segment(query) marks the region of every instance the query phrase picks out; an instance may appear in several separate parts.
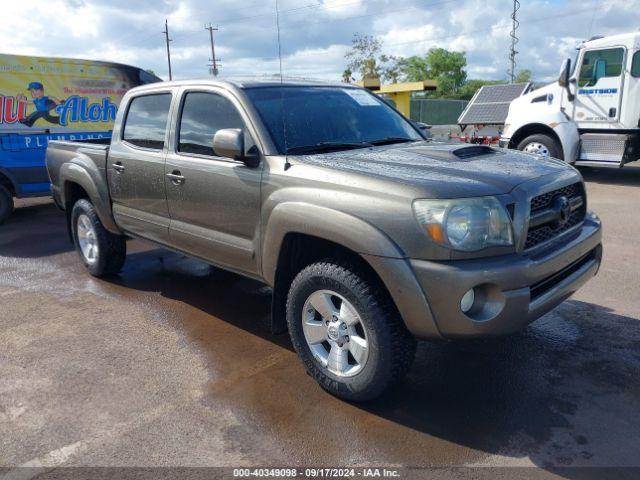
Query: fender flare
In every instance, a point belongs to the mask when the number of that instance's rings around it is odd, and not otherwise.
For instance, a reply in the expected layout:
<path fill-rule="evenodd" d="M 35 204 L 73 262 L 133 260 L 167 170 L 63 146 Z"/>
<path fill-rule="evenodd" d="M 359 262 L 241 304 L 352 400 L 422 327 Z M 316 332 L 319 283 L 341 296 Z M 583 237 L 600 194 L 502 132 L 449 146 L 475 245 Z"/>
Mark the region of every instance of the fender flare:
<path fill-rule="evenodd" d="M 83 188 L 87 193 L 91 202 L 94 206 L 97 214 L 101 222 L 106 229 L 112 233 L 121 235 L 122 233 L 116 224 L 112 215 L 110 207 L 111 203 L 107 184 L 100 187 L 94 179 L 95 174 L 99 180 L 101 177 L 96 168 L 93 176 L 88 169 L 86 164 L 77 157 L 70 162 L 64 163 L 60 169 L 60 177 L 62 180 L 62 188 L 60 192 L 61 204 L 66 205 L 67 184 L 74 183 Z"/>
<path fill-rule="evenodd" d="M 263 235 L 262 264 L 263 277 L 268 284 L 274 286 L 281 247 L 287 234 L 293 233 L 304 234 L 330 241 L 340 245 L 360 255 L 379 276 L 393 300 L 407 328 L 416 336 L 422 338 L 436 338 L 441 337 L 424 293 L 406 257 L 397 245 L 383 232 L 361 219 L 343 212 L 302 202 L 286 202 L 276 206 L 269 217 L 266 230 Z"/>
<path fill-rule="evenodd" d="M 280 250 L 286 235 L 292 233 L 304 234 L 326 240 L 331 241 L 362 255 L 371 255 L 395 258 L 405 258 L 404 254 L 387 235 L 370 224 L 361 219 L 343 212 L 302 202 L 285 202 L 278 205 L 273 209 L 268 219 L 263 237 L 262 260 L 262 268 L 263 276 L 270 285 L 274 283 Z"/>

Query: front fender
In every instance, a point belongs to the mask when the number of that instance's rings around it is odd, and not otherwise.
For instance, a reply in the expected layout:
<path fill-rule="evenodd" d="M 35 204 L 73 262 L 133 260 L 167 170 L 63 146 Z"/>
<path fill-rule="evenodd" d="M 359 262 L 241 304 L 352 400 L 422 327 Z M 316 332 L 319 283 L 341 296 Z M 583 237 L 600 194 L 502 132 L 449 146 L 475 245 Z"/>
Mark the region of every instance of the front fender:
<path fill-rule="evenodd" d="M 336 243 L 357 253 L 394 258 L 405 258 L 404 254 L 386 234 L 363 220 L 343 212 L 302 202 L 286 202 L 278 205 L 273 209 L 268 219 L 263 236 L 262 260 L 263 276 L 269 283 L 273 285 L 280 250 L 285 236 L 290 233 L 306 234 Z"/>
<path fill-rule="evenodd" d="M 573 164 L 578 159 L 580 143 L 580 135 L 576 125 L 572 122 L 565 121 L 554 126 L 553 129 L 558 136 L 562 145 L 565 162 Z"/>
<path fill-rule="evenodd" d="M 106 229 L 112 233 L 117 234 L 122 234 L 115 222 L 112 215 L 110 205 L 110 198 L 106 181 L 94 165 L 92 168 L 93 162 L 88 166 L 78 158 L 74 158 L 73 161 L 65 163 L 61 166 L 60 173 L 63 187 L 59 193 L 63 205 L 67 204 L 67 195 L 69 190 L 67 187 L 69 183 L 75 183 L 84 189 L 87 193 L 91 202 L 94 206 L 97 214 L 101 222 Z"/>
<path fill-rule="evenodd" d="M 432 338 L 440 336 L 424 294 L 405 255 L 400 249 L 386 234 L 364 220 L 342 212 L 302 202 L 288 202 L 277 205 L 269 216 L 263 237 L 262 261 L 263 277 L 270 285 L 274 285 L 279 255 L 285 236 L 290 233 L 296 233 L 309 235 L 336 243 L 357 253 L 370 265 L 384 283 L 407 327 L 413 334 L 421 338 Z"/>

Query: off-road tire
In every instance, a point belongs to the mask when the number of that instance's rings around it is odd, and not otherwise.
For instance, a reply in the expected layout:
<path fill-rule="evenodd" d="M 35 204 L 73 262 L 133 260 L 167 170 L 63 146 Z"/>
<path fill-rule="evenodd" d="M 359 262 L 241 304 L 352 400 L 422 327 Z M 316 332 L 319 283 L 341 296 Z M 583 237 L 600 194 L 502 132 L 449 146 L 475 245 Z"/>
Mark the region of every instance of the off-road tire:
<path fill-rule="evenodd" d="M 378 282 L 368 279 L 367 275 L 352 266 L 339 264 L 332 261 L 322 261 L 308 266 L 298 273 L 291 285 L 287 301 L 287 323 L 293 346 L 301 359 L 306 370 L 325 390 L 338 397 L 352 401 L 367 401 L 376 398 L 385 390 L 402 379 L 411 367 L 415 354 L 416 342 L 405 326 L 387 291 Z M 361 371 L 350 377 L 340 377 L 333 374 L 314 357 L 304 335 L 302 324 L 303 320 L 303 308 L 310 295 L 319 290 L 331 290 L 346 298 L 357 311 L 366 330 L 369 344 L 369 356 Z"/>
<path fill-rule="evenodd" d="M 524 151 L 527 145 L 534 144 L 541 144 L 546 148 L 548 152 L 548 156 L 554 158 L 558 159 L 562 159 L 561 147 L 559 146 L 557 141 L 552 137 L 548 135 L 544 134 L 535 134 L 527 137 L 520 142 L 517 147 L 518 150 Z"/>
<path fill-rule="evenodd" d="M 85 199 L 80 199 L 74 204 L 71 214 L 71 231 L 75 247 L 81 259 L 92 276 L 100 277 L 117 274 L 121 270 L 126 258 L 126 241 L 124 236 L 116 235 L 106 230 L 100 221 L 94 207 L 91 202 Z M 86 215 L 89 219 L 94 229 L 98 247 L 98 259 L 92 263 L 89 263 L 82 252 L 79 242 L 78 235 L 78 219 L 82 214 Z"/>
<path fill-rule="evenodd" d="M 13 211 L 14 207 L 14 202 L 13 197 L 10 191 L 4 186 L 0 184 L 0 225 L 7 220 Z"/>

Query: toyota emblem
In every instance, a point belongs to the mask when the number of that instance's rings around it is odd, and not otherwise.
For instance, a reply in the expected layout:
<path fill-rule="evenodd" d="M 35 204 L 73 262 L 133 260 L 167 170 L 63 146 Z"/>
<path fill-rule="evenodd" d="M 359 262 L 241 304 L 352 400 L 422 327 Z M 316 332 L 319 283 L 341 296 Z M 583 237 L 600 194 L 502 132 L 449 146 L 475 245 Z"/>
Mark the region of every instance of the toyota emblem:
<path fill-rule="evenodd" d="M 554 199 L 553 204 L 554 209 L 557 214 L 557 221 L 558 227 L 562 227 L 569 221 L 571 214 L 571 204 L 569 199 L 565 196 L 559 196 Z"/>

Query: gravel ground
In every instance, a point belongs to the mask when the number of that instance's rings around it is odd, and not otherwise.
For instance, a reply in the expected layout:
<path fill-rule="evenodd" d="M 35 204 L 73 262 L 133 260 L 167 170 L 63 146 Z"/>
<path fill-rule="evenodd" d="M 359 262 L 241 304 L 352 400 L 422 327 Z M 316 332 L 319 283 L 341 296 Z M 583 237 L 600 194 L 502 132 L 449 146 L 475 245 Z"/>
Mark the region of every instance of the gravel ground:
<path fill-rule="evenodd" d="M 617 170 L 584 170 L 592 208 L 603 218 L 605 255 L 600 274 L 571 299 L 516 336 L 483 341 L 421 343 L 413 370 L 400 386 L 372 404 L 352 405 L 325 394 L 304 372 L 286 336 L 271 336 L 264 326 L 269 313 L 269 291 L 263 285 L 137 241 L 131 241 L 124 273 L 109 281 L 91 278 L 84 270 L 67 238 L 64 217 L 49 200 L 20 201 L 14 216 L 0 230 L 0 466 L 254 466 L 277 465 L 317 466 L 378 465 L 421 467 L 520 466 L 524 476 L 586 478 L 562 467 L 640 466 L 640 301 L 638 294 L 640 261 L 636 244 L 640 231 L 640 167 Z M 472 470 L 473 477 L 514 477 L 515 469 Z M 470 471 L 445 471 L 456 477 Z"/>

